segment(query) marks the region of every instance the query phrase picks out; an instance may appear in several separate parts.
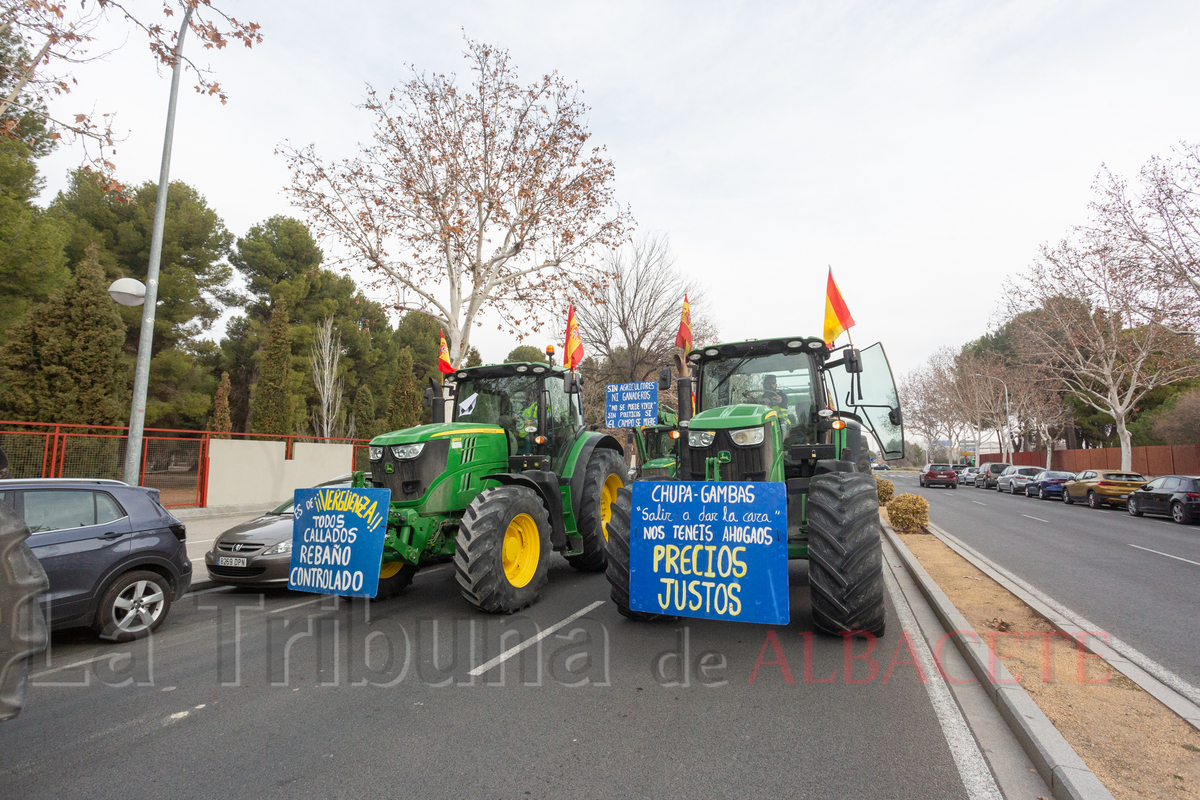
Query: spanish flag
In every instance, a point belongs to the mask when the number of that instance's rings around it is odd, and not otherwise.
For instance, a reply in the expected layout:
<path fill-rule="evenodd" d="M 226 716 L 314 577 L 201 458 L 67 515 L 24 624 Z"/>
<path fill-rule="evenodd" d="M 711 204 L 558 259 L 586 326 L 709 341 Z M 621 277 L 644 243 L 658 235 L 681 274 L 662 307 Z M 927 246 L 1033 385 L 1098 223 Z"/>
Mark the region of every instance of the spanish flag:
<path fill-rule="evenodd" d="M 454 368 L 451 363 L 447 345 L 445 338 L 444 330 L 439 330 L 441 336 L 438 363 L 439 371 L 443 374 L 448 374 L 454 372 Z"/>
<path fill-rule="evenodd" d="M 830 267 L 828 276 L 826 306 L 824 324 L 824 342 L 831 347 L 837 338 L 855 324 L 837 285 L 834 279 Z"/>
<path fill-rule="evenodd" d="M 680 325 L 675 342 L 676 346 L 682 348 L 684 352 L 685 359 L 692 348 L 693 341 L 692 330 L 690 319 L 690 308 L 686 292 L 682 309 Z"/>
<path fill-rule="evenodd" d="M 566 341 L 564 347 L 564 366 L 571 370 L 575 370 L 584 358 L 584 351 L 578 328 L 578 324 L 574 313 L 573 304 L 570 304 L 566 332 Z"/>

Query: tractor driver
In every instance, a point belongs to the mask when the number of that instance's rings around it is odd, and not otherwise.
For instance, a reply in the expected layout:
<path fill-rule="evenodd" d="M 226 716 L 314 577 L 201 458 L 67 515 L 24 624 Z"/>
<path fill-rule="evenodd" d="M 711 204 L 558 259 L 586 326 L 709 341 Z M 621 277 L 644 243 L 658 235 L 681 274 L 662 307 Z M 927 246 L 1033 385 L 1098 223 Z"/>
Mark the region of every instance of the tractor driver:
<path fill-rule="evenodd" d="M 786 413 L 786 399 L 783 393 L 778 390 L 777 383 L 777 377 L 773 374 L 765 374 L 763 379 L 762 404 L 781 409 Z"/>

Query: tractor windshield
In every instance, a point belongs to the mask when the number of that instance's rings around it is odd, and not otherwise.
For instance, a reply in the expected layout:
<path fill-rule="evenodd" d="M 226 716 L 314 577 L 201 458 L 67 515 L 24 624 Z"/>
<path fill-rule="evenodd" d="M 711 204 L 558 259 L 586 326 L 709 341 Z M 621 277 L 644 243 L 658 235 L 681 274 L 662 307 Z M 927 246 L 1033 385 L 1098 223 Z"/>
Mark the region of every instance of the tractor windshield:
<path fill-rule="evenodd" d="M 676 456 L 678 440 L 670 437 L 674 428 L 653 427 L 641 428 L 645 447 L 645 461 Z"/>
<path fill-rule="evenodd" d="M 761 404 L 784 410 L 792 423 L 809 418 L 814 401 L 812 363 L 807 353 L 775 353 L 758 356 L 707 361 L 701 369 L 698 411 L 741 403 Z"/>
<path fill-rule="evenodd" d="M 880 342 L 861 350 L 862 372 L 858 374 L 858 379 L 853 381 L 844 364 L 828 368 L 825 373 L 828 390 L 837 409 L 861 415 L 875 437 L 885 459 L 890 460 L 902 458 L 904 454 L 903 432 L 898 397 L 887 357 Z"/>
<path fill-rule="evenodd" d="M 455 421 L 501 426 L 508 430 L 524 432 L 526 427 L 537 426 L 537 380 L 533 375 L 513 377 L 466 379 L 459 382 L 456 394 Z"/>

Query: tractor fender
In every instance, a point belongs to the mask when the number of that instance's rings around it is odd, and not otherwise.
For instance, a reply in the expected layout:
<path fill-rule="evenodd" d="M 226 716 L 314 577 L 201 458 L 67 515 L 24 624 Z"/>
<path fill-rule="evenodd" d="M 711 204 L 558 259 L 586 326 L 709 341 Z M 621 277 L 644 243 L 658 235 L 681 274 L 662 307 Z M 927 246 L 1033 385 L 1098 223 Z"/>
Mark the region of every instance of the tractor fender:
<path fill-rule="evenodd" d="M 565 524 L 557 474 L 549 471 L 530 470 L 522 473 L 500 473 L 485 475 L 481 480 L 493 480 L 504 486 L 519 486 L 533 490 L 539 496 L 549 515 L 552 527 L 551 536 L 552 547 L 556 550 L 564 550 L 566 546 Z"/>
<path fill-rule="evenodd" d="M 584 439 L 574 462 L 574 467 L 569 479 L 571 498 L 572 511 L 575 518 L 579 518 L 581 500 L 588 462 L 594 450 L 598 448 L 612 449 L 624 458 L 624 450 L 616 438 L 607 434 L 591 435 Z"/>

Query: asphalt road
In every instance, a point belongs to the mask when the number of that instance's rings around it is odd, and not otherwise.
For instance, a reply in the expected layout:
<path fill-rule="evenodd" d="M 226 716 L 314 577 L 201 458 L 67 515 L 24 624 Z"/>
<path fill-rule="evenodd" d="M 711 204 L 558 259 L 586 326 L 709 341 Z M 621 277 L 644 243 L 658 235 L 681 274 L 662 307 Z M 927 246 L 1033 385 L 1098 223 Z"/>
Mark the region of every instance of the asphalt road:
<path fill-rule="evenodd" d="M 896 482 L 896 491 L 917 493 L 929 500 L 931 521 L 1049 596 L 1115 635 L 1196 687 L 1200 681 L 1200 525 L 1180 525 L 1161 517 L 1131 518 L 1123 508 L 1094 510 L 1079 504 L 1068 506 L 1057 500 L 1044 501 L 963 486 L 955 490 L 939 487 L 919 488 L 916 473 L 894 473 L 886 477 Z"/>
<path fill-rule="evenodd" d="M 866 661 L 854 662 L 856 684 L 845 683 L 843 641 L 814 636 L 810 671 L 806 677 L 804 632 L 811 631 L 806 563 L 790 564 L 792 623 L 785 628 L 689 620 L 676 623 L 631 623 L 615 613 L 603 575 L 576 573 L 557 557 L 540 604 L 511 618 L 477 614 L 460 598 L 450 564 L 420 572 L 410 590 L 391 601 L 369 605 L 289 592 L 210 591 L 184 597 L 150 643 L 102 644 L 80 631 L 55 634 L 49 655 L 34 664 L 25 712 L 0 728 L 0 797 L 43 798 L 84 797 L 422 797 L 812 797 L 967 798 L 942 717 L 912 665 L 897 664 L 884 683 L 884 671 L 903 638 L 891 595 L 889 629 L 874 653 L 882 663 L 873 680 Z M 583 611 L 578 617 L 498 666 L 486 667 L 494 656 Z M 781 665 L 755 662 L 776 661 L 768 633 L 776 634 L 792 676 L 788 683 Z M 689 669 L 681 676 L 679 654 L 686 645 Z"/>

